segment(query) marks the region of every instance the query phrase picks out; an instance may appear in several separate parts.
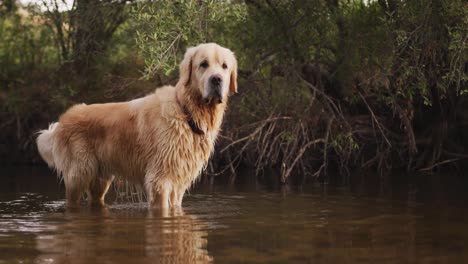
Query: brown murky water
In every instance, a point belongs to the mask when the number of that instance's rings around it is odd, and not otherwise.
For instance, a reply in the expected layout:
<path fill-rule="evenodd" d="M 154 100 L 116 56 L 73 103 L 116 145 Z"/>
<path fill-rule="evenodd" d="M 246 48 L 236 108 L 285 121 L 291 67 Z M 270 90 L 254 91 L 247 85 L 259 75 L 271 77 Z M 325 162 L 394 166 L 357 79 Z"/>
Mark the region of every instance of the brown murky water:
<path fill-rule="evenodd" d="M 468 213 L 466 203 L 465 185 L 452 181 L 446 184 L 440 177 L 396 184 L 355 184 L 350 188 L 332 188 L 321 185 L 312 185 L 302 190 L 270 190 L 266 185 L 225 187 L 216 185 L 212 188 L 202 187 L 194 190 L 184 201 L 183 210 L 165 212 L 149 211 L 144 203 L 112 203 L 107 210 L 94 210 L 87 208 L 69 212 L 64 206 L 63 188 L 49 171 L 24 169 L 18 170 L 5 170 L 1 172 L 0 199 L 0 263 L 245 263 L 468 263 Z"/>

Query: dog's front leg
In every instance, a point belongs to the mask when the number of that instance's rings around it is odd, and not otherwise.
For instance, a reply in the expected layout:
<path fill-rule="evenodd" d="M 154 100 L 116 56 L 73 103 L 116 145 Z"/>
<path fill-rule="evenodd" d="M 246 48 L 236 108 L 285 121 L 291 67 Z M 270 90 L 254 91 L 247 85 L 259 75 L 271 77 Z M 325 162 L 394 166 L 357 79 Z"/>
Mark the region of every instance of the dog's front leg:
<path fill-rule="evenodd" d="M 181 207 L 183 198 L 186 188 L 184 187 L 180 187 L 178 188 L 174 188 L 173 192 L 172 193 L 172 206 L 177 207 Z"/>
<path fill-rule="evenodd" d="M 171 190 L 169 185 L 167 184 L 163 184 L 159 185 L 157 183 L 156 185 L 152 185 L 147 188 L 148 200 L 150 207 L 155 208 L 161 208 L 166 209 L 170 207 L 170 194 Z"/>
<path fill-rule="evenodd" d="M 166 188 L 162 188 L 160 191 L 160 207 L 163 209 L 169 208 L 169 199 L 170 191 Z"/>

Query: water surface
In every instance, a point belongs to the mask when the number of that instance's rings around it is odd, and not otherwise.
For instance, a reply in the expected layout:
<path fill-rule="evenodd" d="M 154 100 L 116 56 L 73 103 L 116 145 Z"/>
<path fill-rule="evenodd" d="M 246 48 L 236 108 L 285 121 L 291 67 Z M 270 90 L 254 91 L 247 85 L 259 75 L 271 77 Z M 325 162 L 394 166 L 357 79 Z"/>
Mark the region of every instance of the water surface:
<path fill-rule="evenodd" d="M 429 176 L 425 179 L 400 183 L 374 184 L 360 183 L 345 187 L 333 187 L 316 184 L 302 188 L 276 189 L 259 183 L 246 185 L 198 187 L 185 198 L 182 210 L 173 210 L 166 212 L 148 210 L 146 203 L 132 202 L 114 202 L 106 209 L 93 209 L 67 210 L 64 205 L 63 188 L 50 171 L 24 168 L 3 171 L 0 176 L 4 183 L 0 187 L 0 263 L 468 263 L 468 217 L 465 188 L 460 182 Z"/>

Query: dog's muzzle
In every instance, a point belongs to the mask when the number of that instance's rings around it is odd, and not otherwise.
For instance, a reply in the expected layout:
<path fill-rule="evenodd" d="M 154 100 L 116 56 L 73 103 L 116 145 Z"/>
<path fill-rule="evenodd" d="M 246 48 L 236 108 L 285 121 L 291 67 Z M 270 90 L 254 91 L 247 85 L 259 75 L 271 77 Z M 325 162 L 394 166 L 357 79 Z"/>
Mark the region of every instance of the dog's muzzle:
<path fill-rule="evenodd" d="M 208 104 L 218 104 L 222 103 L 222 93 L 221 91 L 222 87 L 222 83 L 223 81 L 220 75 L 214 75 L 210 77 L 209 82 L 209 90 L 210 88 L 209 95 L 203 100 Z"/>

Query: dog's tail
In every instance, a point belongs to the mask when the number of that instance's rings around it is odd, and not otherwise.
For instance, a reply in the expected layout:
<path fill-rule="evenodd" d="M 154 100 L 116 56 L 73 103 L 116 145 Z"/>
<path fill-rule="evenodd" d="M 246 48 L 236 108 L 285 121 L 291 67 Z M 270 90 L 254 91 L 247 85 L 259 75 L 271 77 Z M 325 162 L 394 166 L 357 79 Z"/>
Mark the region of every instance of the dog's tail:
<path fill-rule="evenodd" d="M 47 163 L 50 168 L 55 168 L 56 166 L 55 165 L 53 153 L 53 148 L 55 132 L 59 124 L 60 123 L 57 122 L 55 123 L 50 124 L 48 129 L 45 129 L 38 132 L 39 135 L 36 140 L 37 145 L 38 149 L 39 152 L 44 161 Z"/>

